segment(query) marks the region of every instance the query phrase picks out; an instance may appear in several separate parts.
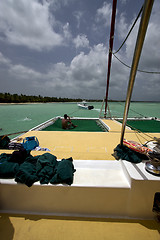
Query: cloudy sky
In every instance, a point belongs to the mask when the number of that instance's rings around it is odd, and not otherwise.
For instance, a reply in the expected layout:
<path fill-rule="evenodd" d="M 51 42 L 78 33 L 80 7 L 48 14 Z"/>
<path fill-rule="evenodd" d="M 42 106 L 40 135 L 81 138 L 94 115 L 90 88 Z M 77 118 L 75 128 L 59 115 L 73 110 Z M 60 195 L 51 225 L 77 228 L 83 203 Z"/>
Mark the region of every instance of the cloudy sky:
<path fill-rule="evenodd" d="M 107 67 L 111 17 L 112 5 L 112 0 L 6 0 L 0 0 L 0 92 L 5 92 L 30 95 L 37 95 L 59 97 L 93 99 L 103 99 L 106 91 L 106 85 Z M 155 0 L 139 65 L 139 69 L 143 70 L 160 72 L 160 0 Z M 143 0 L 117 0 L 117 7 L 114 46 L 114 51 L 116 51 L 122 43 L 139 12 L 143 4 Z M 143 73 L 137 72 L 132 99 L 135 100 L 148 100 L 160 101 L 160 75 Z M 109 93 L 109 99 L 115 99 L 120 100 L 125 99 L 130 69 L 121 64 L 113 55 Z M 139 20 L 123 48 L 117 53 L 117 57 L 127 64 L 131 66 L 132 58 L 139 24 Z"/>

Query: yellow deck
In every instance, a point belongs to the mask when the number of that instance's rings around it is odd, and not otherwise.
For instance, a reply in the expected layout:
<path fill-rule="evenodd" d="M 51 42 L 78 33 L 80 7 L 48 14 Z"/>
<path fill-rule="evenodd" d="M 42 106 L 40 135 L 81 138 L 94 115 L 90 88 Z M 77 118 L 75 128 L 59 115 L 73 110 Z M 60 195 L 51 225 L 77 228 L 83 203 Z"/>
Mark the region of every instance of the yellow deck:
<path fill-rule="evenodd" d="M 86 240 L 90 239 L 95 240 L 105 239 L 120 240 L 135 240 L 135 238 L 143 240 L 160 240 L 160 223 L 155 220 L 151 220 L 105 219 L 70 218 L 60 217 L 37 216 L 4 214 L 0 214 L 0 240 L 19 240 L 23 239 L 27 240 L 56 239 L 72 239 L 77 240 L 81 239 Z M 60 132 L 30 131 L 23 135 L 22 137 L 31 136 L 37 136 L 41 147 L 46 147 L 50 149 L 52 154 L 56 155 L 58 159 L 73 157 L 74 160 L 114 160 L 113 155 L 112 157 L 113 149 L 120 143 L 121 124 L 115 121 L 109 120 L 103 120 L 110 128 L 109 132 L 68 132 L 70 131 Z M 125 137 L 128 140 L 132 140 L 143 143 L 150 140 L 150 136 L 160 137 L 160 133 L 149 133 L 146 135 L 140 134 L 126 128 Z M 44 152 L 31 151 L 33 155 L 43 154 Z M 0 153 L 6 152 L 11 152 L 11 150 L 0 150 Z"/>
<path fill-rule="evenodd" d="M 133 240 L 137 239 L 142 240 L 160 240 L 160 225 L 157 221 L 151 220 L 136 220 L 104 219 L 95 219 L 73 218 L 48 217 L 40 216 L 16 216 L 4 214 L 0 214 L 0 240 L 19 240 L 23 239 L 28 240 L 45 240 L 43 239 L 51 240 L 55 239 L 58 240 L 63 239 L 68 240 L 90 240 L 88 239 L 97 240 L 107 239 L 110 240 Z"/>
<path fill-rule="evenodd" d="M 45 147 L 50 149 L 52 154 L 54 154 L 59 159 L 71 157 L 75 160 L 112 160 L 116 159 L 112 156 L 115 147 L 119 144 L 120 140 L 121 132 L 121 125 L 119 122 L 111 120 L 103 120 L 110 128 L 109 132 L 79 132 L 63 131 L 65 132 L 59 131 L 60 132 L 52 131 L 30 131 L 23 135 L 23 138 L 27 136 L 37 136 L 41 147 Z M 155 137 L 160 137 L 160 133 L 147 133 L 147 135 L 130 130 L 127 127 L 125 133 L 125 138 L 128 140 L 132 140 L 136 141 L 140 143 L 144 143 L 149 140 L 151 140 L 150 136 L 152 137 L 157 136 Z M 31 151 L 33 155 L 43 154 L 44 152 Z M 4 152 L 3 150 L 0 150 L 0 153 Z M 8 152 L 7 149 L 5 152 Z"/>

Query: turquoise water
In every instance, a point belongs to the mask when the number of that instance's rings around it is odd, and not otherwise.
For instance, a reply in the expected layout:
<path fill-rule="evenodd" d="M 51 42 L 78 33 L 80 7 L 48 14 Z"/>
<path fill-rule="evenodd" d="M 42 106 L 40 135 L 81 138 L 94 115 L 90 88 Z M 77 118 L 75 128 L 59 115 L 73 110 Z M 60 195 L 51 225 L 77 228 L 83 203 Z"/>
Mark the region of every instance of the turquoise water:
<path fill-rule="evenodd" d="M 0 104 L 0 128 L 2 128 L 0 135 L 15 133 L 21 131 L 26 131 L 47 120 L 52 118 L 56 116 L 62 116 L 66 113 L 72 117 L 99 117 L 100 110 L 102 106 L 102 103 L 96 102 L 94 103 L 90 103 L 90 105 L 94 105 L 94 109 L 89 111 L 89 110 L 78 108 L 77 103 L 48 103 L 40 104 L 42 103 L 32 104 Z M 160 118 L 160 103 L 131 103 L 129 113 L 129 117 L 139 117 L 141 116 L 152 117 L 150 116 Z M 123 117 L 124 107 L 125 103 L 113 102 L 109 104 L 110 111 L 112 116 L 117 117 Z M 14 134 L 11 138 L 15 136 Z"/>

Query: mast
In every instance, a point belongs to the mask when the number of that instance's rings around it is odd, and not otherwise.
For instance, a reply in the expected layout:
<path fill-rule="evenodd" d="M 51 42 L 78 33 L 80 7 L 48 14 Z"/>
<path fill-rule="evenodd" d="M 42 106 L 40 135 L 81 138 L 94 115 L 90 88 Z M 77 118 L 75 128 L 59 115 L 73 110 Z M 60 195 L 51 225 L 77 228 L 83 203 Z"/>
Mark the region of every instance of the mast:
<path fill-rule="evenodd" d="M 125 130 L 129 109 L 132 93 L 134 83 L 136 75 L 138 65 L 142 49 L 146 33 L 148 25 L 151 12 L 154 0 L 145 0 L 142 16 L 139 28 L 139 30 L 136 43 L 133 59 L 132 64 L 130 75 L 126 100 L 124 113 L 123 120 L 122 128 L 121 133 L 121 137 L 120 144 L 123 145 L 123 141 Z"/>
<path fill-rule="evenodd" d="M 108 100 L 108 93 L 109 87 L 110 71 L 111 67 L 112 55 L 113 44 L 114 36 L 114 28 L 115 24 L 116 10 L 117 0 L 113 0 L 112 11 L 111 25 L 110 36 L 109 47 L 108 62 L 108 66 L 107 81 L 106 95 L 105 112 L 104 116 L 106 117 L 107 106 L 108 102 L 107 104 Z"/>

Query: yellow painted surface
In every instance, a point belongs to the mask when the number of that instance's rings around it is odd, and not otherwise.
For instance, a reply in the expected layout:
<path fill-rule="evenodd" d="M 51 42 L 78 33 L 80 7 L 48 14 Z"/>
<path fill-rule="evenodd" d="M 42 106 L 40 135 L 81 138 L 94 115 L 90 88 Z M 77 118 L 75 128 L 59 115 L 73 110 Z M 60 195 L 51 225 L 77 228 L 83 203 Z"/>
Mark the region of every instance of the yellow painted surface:
<path fill-rule="evenodd" d="M 0 214 L 0 240 L 23 240 L 21 239 L 29 240 L 45 240 L 43 239 L 51 240 L 55 239 L 58 240 L 62 239 L 77 240 L 90 240 L 88 239 L 97 240 L 107 239 L 112 240 L 133 240 L 137 239 L 142 240 L 160 240 L 160 223 L 153 220 L 134 220 L 106 219 L 99 219 L 69 218 L 52 217 L 34 216 L 13 216 L 4 214 Z"/>
<path fill-rule="evenodd" d="M 50 153 L 55 155 L 59 159 L 71 157 L 75 160 L 112 160 L 116 159 L 112 156 L 115 147 L 119 144 L 120 140 L 121 132 L 121 124 L 115 121 L 105 119 L 104 121 L 110 128 L 109 132 L 74 132 L 66 131 L 60 132 L 52 131 L 46 132 L 48 131 L 30 131 L 23 135 L 23 138 L 27 136 L 37 136 L 40 146 L 48 148 L 52 151 Z M 146 134 L 138 133 L 132 130 L 126 129 L 125 135 L 124 137 L 128 140 L 133 140 L 140 143 L 144 143 L 149 140 L 151 140 L 151 137 L 160 137 L 160 133 L 148 133 Z M 31 151 L 33 155 L 43 154 L 44 152 Z M 4 152 L 4 150 L 0 150 L 0 153 Z M 11 152 L 6 150 L 5 152 Z"/>
<path fill-rule="evenodd" d="M 19 240 L 23 239 L 28 240 L 39 240 L 44 239 L 51 240 L 55 239 L 57 240 L 62 239 L 77 240 L 81 239 L 86 240 L 90 239 L 95 240 L 107 239 L 116 240 L 133 240 L 137 239 L 144 240 L 160 240 L 160 223 L 151 220 L 103 219 L 65 218 L 55 217 L 33 216 L 26 215 L 24 216 L 0 214 L 0 240 Z M 112 156 L 113 150 L 120 142 L 121 125 L 115 121 L 108 120 L 104 120 L 105 122 L 110 128 L 110 132 L 99 132 L 95 133 L 87 132 L 55 132 L 35 131 L 31 131 L 23 135 L 23 138 L 27 136 L 37 136 L 41 147 L 46 147 L 50 149 L 52 154 L 56 155 L 58 159 L 73 157 L 74 160 L 78 159 L 85 160 L 114 160 L 114 157 Z M 150 136 L 160 137 L 159 133 L 154 134 L 147 133 L 148 137 L 142 134 L 138 134 L 131 130 L 126 129 L 125 138 L 128 140 L 132 140 L 143 143 L 146 141 L 150 140 Z M 32 155 L 37 155 L 45 153 L 41 152 L 32 151 Z M 12 150 L 0 150 L 0 153 L 6 152 L 11 154 Z"/>

